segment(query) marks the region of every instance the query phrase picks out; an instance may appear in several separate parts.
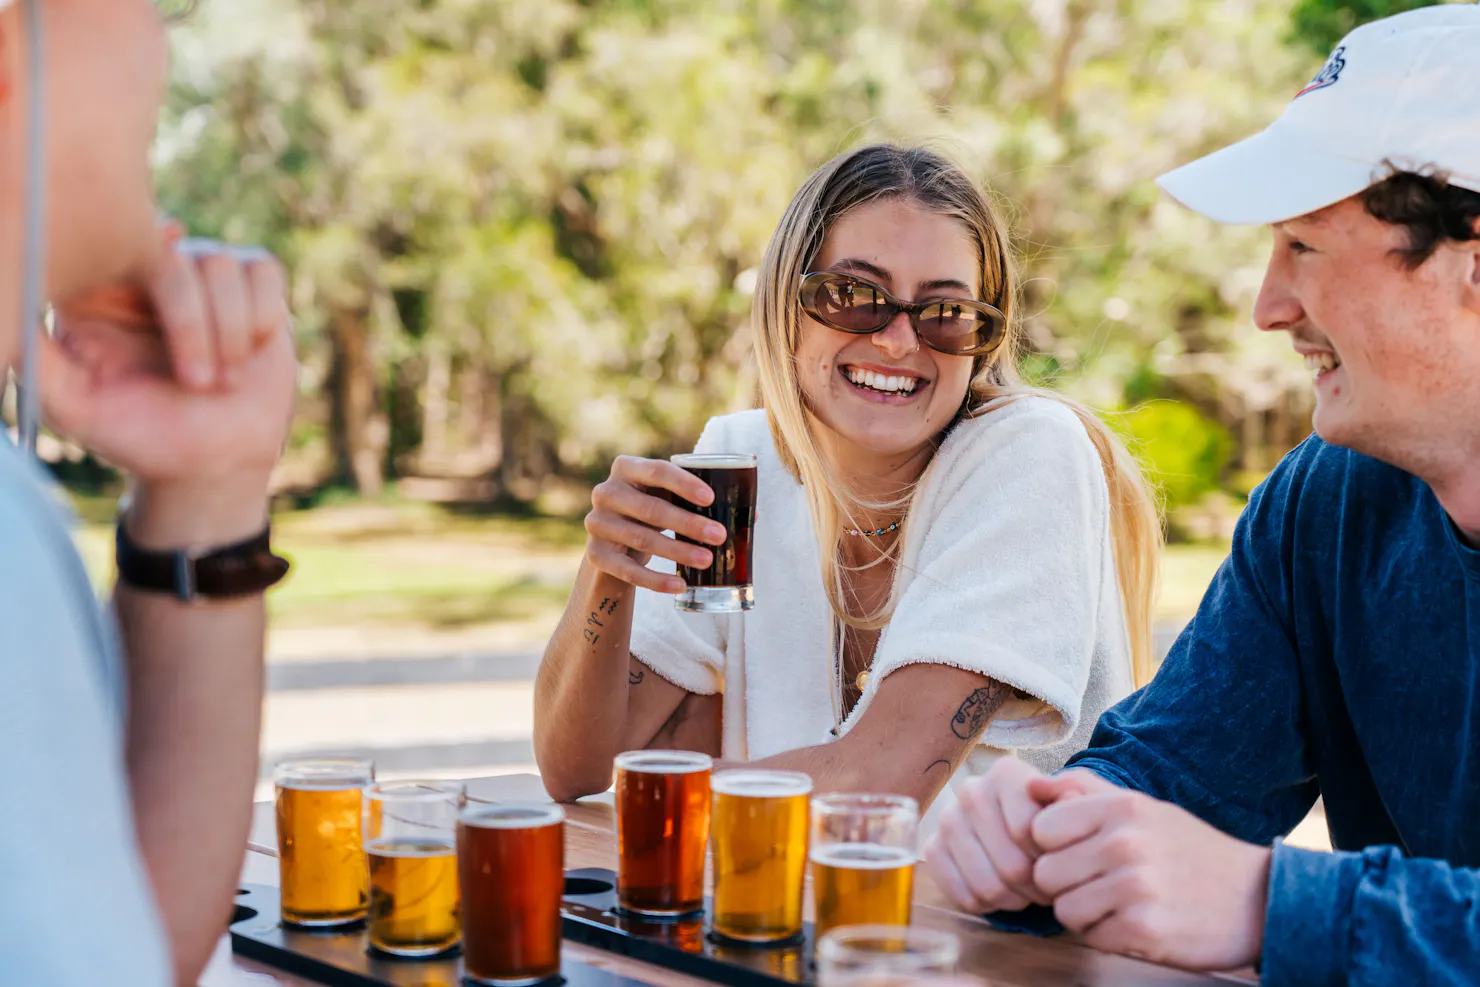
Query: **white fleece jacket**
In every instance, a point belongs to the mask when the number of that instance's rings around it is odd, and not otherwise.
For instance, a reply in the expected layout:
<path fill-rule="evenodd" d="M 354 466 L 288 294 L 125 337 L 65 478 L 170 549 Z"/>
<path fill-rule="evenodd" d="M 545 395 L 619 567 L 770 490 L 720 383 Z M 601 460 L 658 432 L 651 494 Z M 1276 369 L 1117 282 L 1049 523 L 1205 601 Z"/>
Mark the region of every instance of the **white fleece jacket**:
<path fill-rule="evenodd" d="M 960 424 L 947 436 L 923 476 L 903 546 L 898 607 L 879 641 L 866 691 L 838 734 L 859 721 L 890 672 L 913 663 L 941 663 L 986 674 L 1035 698 L 1012 701 L 995 717 L 957 776 L 980 773 L 1007 750 L 1048 771 L 1085 746 L 1099 713 L 1130 692 L 1133 679 L 1126 628 L 1112 551 L 1107 486 L 1097 452 L 1073 411 L 1049 399 L 1030 396 Z M 698 452 L 754 453 L 758 458 L 758 503 L 754 542 L 755 609 L 745 614 L 703 615 L 677 612 L 669 596 L 639 588 L 630 650 L 660 676 L 696 694 L 723 692 L 723 757 L 748 761 L 834 740 L 835 712 L 831 614 L 820 575 L 817 542 L 803 489 L 781 465 L 762 410 L 711 419 L 696 446 Z"/>

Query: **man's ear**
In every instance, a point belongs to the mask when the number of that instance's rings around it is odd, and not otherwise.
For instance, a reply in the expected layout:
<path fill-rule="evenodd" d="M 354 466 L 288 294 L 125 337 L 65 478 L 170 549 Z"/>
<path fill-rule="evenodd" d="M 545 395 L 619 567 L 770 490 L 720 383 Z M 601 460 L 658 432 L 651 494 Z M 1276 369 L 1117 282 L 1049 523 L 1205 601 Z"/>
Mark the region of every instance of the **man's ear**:
<path fill-rule="evenodd" d="M 1473 238 L 1460 244 L 1465 250 L 1466 264 L 1466 278 L 1461 290 L 1465 308 L 1480 316 L 1480 216 L 1471 223 L 1474 231 Z"/>

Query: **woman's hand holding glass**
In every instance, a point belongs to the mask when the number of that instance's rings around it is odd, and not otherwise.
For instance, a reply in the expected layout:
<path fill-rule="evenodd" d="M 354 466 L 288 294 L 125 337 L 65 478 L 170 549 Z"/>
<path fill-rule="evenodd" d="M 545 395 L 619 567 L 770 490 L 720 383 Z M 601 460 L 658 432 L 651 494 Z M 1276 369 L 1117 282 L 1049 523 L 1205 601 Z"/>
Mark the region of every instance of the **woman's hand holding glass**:
<path fill-rule="evenodd" d="M 705 569 L 713 560 L 713 554 L 707 547 L 685 543 L 664 532 L 671 531 L 707 545 L 722 545 L 726 540 L 725 526 L 675 505 L 669 498 L 670 494 L 701 506 L 712 503 L 714 495 L 709 486 L 690 472 L 666 461 L 620 455 L 614 462 L 609 477 L 592 491 L 592 509 L 584 521 L 589 537 L 585 556 L 595 568 L 628 584 L 670 594 L 682 593 L 686 585 L 679 576 L 646 569 L 650 557 L 658 556 L 683 565 Z"/>

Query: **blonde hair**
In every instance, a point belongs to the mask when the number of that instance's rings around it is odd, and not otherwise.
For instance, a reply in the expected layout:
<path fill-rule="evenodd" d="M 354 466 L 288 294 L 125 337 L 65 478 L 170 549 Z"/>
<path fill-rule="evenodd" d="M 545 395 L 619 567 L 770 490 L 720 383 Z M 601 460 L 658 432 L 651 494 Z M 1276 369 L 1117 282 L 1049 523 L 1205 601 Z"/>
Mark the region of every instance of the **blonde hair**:
<path fill-rule="evenodd" d="M 863 499 L 827 466 L 811 414 L 805 408 L 794 358 L 803 316 L 798 296 L 801 279 L 815 261 L 828 231 L 842 215 L 861 205 L 883 199 L 904 199 L 961 222 L 979 246 L 981 297 L 1007 315 L 1007 339 L 994 353 L 976 357 L 968 393 L 955 423 L 1030 396 L 1048 397 L 1074 410 L 1099 454 L 1108 487 L 1114 553 L 1137 686 L 1148 682 L 1153 672 L 1151 617 L 1162 531 L 1157 505 L 1141 469 L 1119 438 L 1089 408 L 1060 394 L 1022 384 L 1016 370 L 1020 329 L 1013 314 L 1018 285 L 1005 227 L 987 196 L 955 165 L 930 150 L 875 143 L 838 156 L 811 175 L 792 199 L 767 247 L 760 267 L 753 313 L 761 390 L 772 436 L 783 463 L 806 491 L 819 543 L 823 582 L 833 611 L 842 622 L 858 628 L 880 628 L 887 624 L 897 602 L 897 577 L 887 603 L 874 613 L 854 614 L 845 603 L 844 566 L 840 556 L 843 522 L 853 524 L 860 510 L 903 510 L 902 530 L 908 523 L 913 487 L 894 500 Z M 903 531 L 891 554 L 903 543 Z"/>

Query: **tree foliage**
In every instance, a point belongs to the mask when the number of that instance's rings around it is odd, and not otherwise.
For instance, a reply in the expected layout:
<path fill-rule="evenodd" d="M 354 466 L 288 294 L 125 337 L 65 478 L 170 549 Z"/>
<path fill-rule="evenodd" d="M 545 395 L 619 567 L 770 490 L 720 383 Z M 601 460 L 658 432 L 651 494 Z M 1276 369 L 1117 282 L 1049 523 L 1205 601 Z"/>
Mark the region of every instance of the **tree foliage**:
<path fill-rule="evenodd" d="M 1259 230 L 1220 229 L 1165 200 L 1151 182 L 1158 173 L 1264 126 L 1314 68 L 1307 52 L 1288 44 L 1292 0 L 623 0 L 265 0 L 252 4 L 209 3 L 177 37 L 174 77 L 158 165 L 162 201 L 199 233 L 266 242 L 291 263 L 308 371 L 297 453 L 365 490 L 404 472 L 489 476 L 498 492 L 532 497 L 545 477 L 601 470 L 615 453 L 662 454 L 690 444 L 709 415 L 755 402 L 747 323 L 755 267 L 774 224 L 800 181 L 827 157 L 865 140 L 930 141 L 959 160 L 1004 201 L 1024 263 L 1025 373 L 1111 407 L 1154 396 L 1190 401 L 1224 424 L 1289 403 L 1309 385 L 1285 348 L 1245 330 L 1266 247 Z M 1235 444 L 1270 442 L 1236 428 Z"/>
<path fill-rule="evenodd" d="M 1292 13 L 1292 33 L 1294 38 L 1318 54 L 1326 54 L 1348 33 L 1362 24 L 1422 7 L 1435 5 L 1453 0 L 1299 0 Z"/>

